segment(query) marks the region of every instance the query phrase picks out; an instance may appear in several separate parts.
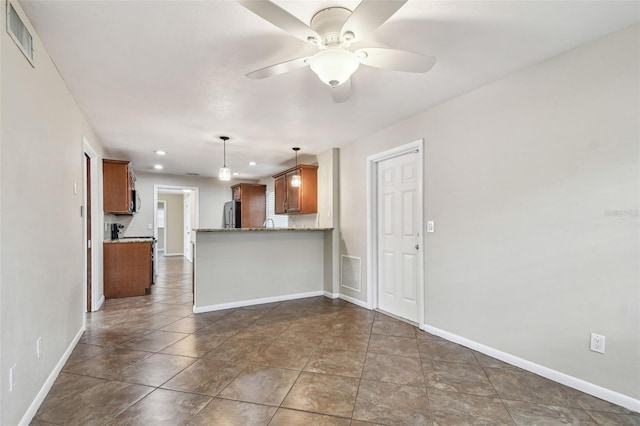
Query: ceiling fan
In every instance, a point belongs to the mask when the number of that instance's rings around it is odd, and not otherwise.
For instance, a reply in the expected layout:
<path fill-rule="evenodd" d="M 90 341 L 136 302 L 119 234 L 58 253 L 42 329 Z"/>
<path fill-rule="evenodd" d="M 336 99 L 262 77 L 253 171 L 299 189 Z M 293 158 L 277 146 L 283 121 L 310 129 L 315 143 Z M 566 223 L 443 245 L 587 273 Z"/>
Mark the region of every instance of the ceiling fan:
<path fill-rule="evenodd" d="M 246 74 L 249 79 L 261 79 L 284 73 L 307 66 L 330 88 L 333 100 L 337 103 L 344 102 L 350 98 L 351 87 L 350 78 L 361 64 L 373 67 L 418 73 L 425 73 L 435 65 L 436 57 L 400 50 L 374 47 L 358 49 L 354 51 L 349 50 L 350 45 L 364 39 L 386 21 L 405 4 L 407 0 L 362 0 L 354 11 L 341 7 L 331 7 L 320 10 L 313 16 L 309 26 L 291 14 L 269 0 L 241 0 L 240 4 L 255 14 L 302 41 L 316 45 L 320 51 L 316 55 L 297 58 L 273 65 Z"/>

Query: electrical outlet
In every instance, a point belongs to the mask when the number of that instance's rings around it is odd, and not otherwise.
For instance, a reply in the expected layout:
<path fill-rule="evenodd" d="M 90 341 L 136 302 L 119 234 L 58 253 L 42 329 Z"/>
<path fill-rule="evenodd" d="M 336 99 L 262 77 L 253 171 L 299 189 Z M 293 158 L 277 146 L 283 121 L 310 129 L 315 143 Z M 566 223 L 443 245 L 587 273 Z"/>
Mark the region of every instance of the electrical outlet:
<path fill-rule="evenodd" d="M 595 333 L 591 333 L 591 339 L 590 350 L 596 352 L 598 352 L 604 354 L 605 352 L 605 336 L 596 334 Z"/>
<path fill-rule="evenodd" d="M 40 358 L 41 354 L 41 349 L 42 337 L 38 337 L 36 341 L 36 350 L 37 358 Z"/>
<path fill-rule="evenodd" d="M 16 386 L 14 374 L 14 369 L 16 368 L 17 364 L 14 364 L 9 370 L 9 392 L 12 392 Z"/>

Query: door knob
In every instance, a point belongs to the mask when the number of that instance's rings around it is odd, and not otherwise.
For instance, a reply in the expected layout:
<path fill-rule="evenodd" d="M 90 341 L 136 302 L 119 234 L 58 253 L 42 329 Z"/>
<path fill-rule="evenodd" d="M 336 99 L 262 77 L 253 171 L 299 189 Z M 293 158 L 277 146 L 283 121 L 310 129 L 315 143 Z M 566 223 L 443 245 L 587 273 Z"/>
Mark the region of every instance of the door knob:
<path fill-rule="evenodd" d="M 419 246 L 417 243 L 415 246 L 416 251 L 417 250 L 419 250 Z"/>

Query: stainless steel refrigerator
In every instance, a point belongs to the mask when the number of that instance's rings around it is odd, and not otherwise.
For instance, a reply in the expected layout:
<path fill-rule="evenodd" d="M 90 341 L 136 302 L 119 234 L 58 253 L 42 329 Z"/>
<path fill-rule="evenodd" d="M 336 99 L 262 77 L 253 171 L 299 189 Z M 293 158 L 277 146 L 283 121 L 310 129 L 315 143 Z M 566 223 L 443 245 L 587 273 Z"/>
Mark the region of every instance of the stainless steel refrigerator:
<path fill-rule="evenodd" d="M 241 228 L 241 214 L 240 201 L 234 200 L 225 203 L 224 208 L 224 228 Z"/>

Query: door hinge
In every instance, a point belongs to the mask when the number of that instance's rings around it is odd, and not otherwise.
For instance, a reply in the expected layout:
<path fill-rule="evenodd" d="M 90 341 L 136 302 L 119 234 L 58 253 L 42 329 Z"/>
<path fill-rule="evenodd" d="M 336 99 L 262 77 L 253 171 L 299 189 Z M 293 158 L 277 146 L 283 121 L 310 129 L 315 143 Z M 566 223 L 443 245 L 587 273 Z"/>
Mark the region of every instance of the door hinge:
<path fill-rule="evenodd" d="M 91 240 L 87 240 L 87 248 L 90 249 L 91 247 Z"/>
<path fill-rule="evenodd" d="M 81 205 L 80 208 L 80 216 L 83 217 L 84 217 L 84 206 Z"/>

